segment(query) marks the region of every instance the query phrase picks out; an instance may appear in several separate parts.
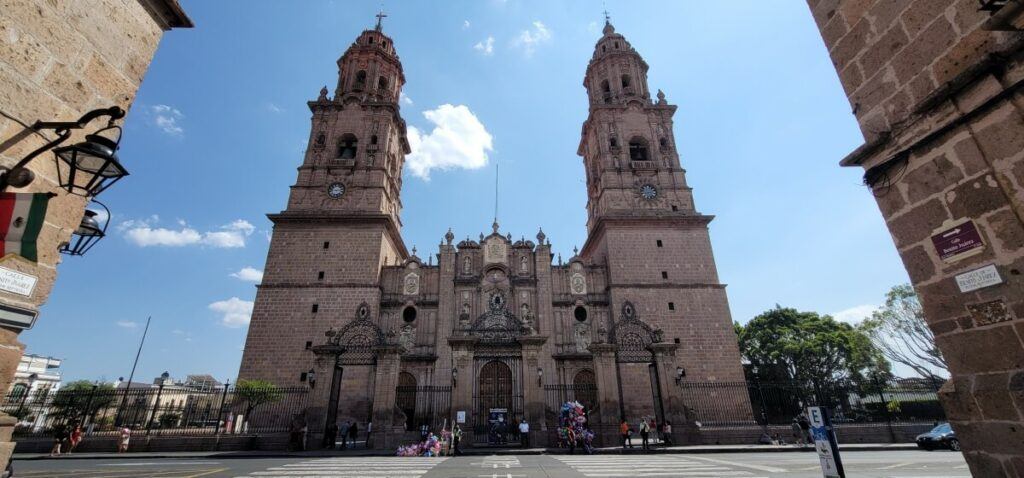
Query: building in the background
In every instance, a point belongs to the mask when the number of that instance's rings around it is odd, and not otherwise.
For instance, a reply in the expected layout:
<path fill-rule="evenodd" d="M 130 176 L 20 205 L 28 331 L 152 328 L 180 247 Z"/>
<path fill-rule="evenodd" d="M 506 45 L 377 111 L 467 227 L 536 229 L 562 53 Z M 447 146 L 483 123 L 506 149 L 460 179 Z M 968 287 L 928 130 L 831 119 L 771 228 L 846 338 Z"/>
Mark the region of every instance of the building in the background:
<path fill-rule="evenodd" d="M 395 47 L 378 26 L 362 32 L 338 61 L 339 75 L 332 97 L 326 87 L 308 105 L 313 115 L 309 144 L 285 211 L 269 216 L 275 224 L 263 280 L 258 291 L 238 379 L 266 379 L 283 388 L 309 384 L 312 390 L 306 418 L 314 437 L 337 419 L 373 425 L 372 447 L 390 448 L 424 424 L 438 431 L 444 423 L 461 422 L 469 445 L 494 441 L 514 420 L 527 419 L 539 445 L 553 438 L 561 403 L 575 398 L 588 407 L 591 423 L 606 444 L 616 443 L 620 419 L 670 421 L 681 431 L 694 422 L 686 408 L 711 407 L 742 420 L 752 418 L 748 396 L 735 393 L 699 404 L 684 403 L 680 384 L 685 380 L 727 382 L 744 380 L 724 286 L 719 282 L 707 227 L 712 218 L 697 211 L 681 165 L 673 131 L 674 105 L 648 88 L 646 61 L 609 22 L 598 41 L 584 79 L 590 106 L 578 150 L 587 179 L 589 236 L 583 248 L 565 262 L 553 259 L 551 243 L 542 231 L 531 240 L 501 231 L 496 219 L 488 234 L 458 241 L 450 230 L 426 262 L 406 247 L 400 234 L 402 167 L 410 148 L 398 101 L 405 78 Z M 678 433 L 687 440 L 699 440 L 696 433 Z"/>
<path fill-rule="evenodd" d="M 865 169 L 864 181 L 873 193 L 919 297 L 928 323 L 952 375 L 939 394 L 975 477 L 1024 477 L 1024 244 L 1024 33 L 1024 3 L 1020 0 L 940 0 L 936 1 L 846 0 L 808 0 L 866 142 L 840 163 Z"/>
<path fill-rule="evenodd" d="M 19 397 L 26 393 L 33 395 L 56 392 L 60 388 L 62 377 L 60 370 L 62 359 L 32 354 L 24 354 L 17 367 L 14 378 L 8 391 L 8 395 L 12 397 Z"/>
<path fill-rule="evenodd" d="M 85 117 L 85 124 L 69 126 L 71 134 L 61 147 L 83 144 L 107 146 L 116 136 L 116 130 L 108 140 L 92 138 L 87 144 L 84 137 L 107 126 L 108 117 L 90 117 L 85 114 L 98 109 L 129 108 L 165 30 L 193 25 L 175 0 L 49 1 L 14 0 L 3 3 L 0 14 L 4 32 L 0 41 L 0 167 L 6 171 L 30 157 L 31 153 L 58 137 L 60 128 L 33 128 L 37 121 L 76 122 Z M 105 160 L 104 175 L 92 174 L 99 169 L 88 163 L 82 149 L 66 150 L 67 161 L 56 162 L 51 148 L 43 148 L 43 153 L 31 160 L 16 174 L 4 174 L 5 192 L 40 193 L 34 196 L 0 197 L 0 209 L 19 212 L 16 216 L 6 215 L 4 257 L 0 258 L 0 390 L 8 390 L 16 371 L 23 348 L 17 338 L 21 330 L 29 325 L 53 289 L 63 244 L 70 243 L 64 252 L 82 252 L 77 239 L 96 234 L 98 224 L 83 215 L 90 196 L 98 192 L 98 188 L 70 188 L 77 196 L 61 185 L 71 180 L 69 164 L 76 164 L 75 185 L 90 186 L 82 182 L 120 171 L 109 160 L 111 151 L 91 150 Z M 0 442 L 0 469 L 4 468 L 15 444 Z M 0 416 L 0 436 L 9 437 L 15 418 Z"/>

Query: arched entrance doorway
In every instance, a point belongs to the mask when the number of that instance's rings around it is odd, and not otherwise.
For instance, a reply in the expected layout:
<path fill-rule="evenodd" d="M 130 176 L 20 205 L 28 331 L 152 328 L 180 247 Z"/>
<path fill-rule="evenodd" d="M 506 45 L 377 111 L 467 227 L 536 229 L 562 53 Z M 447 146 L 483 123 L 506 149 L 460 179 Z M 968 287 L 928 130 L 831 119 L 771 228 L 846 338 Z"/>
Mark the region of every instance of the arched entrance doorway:
<path fill-rule="evenodd" d="M 398 384 L 396 388 L 396 406 L 405 414 L 405 430 L 414 430 L 416 426 L 416 406 L 417 382 L 414 376 L 407 372 L 400 372 L 398 379 Z"/>
<path fill-rule="evenodd" d="M 594 372 L 587 369 L 578 371 L 573 380 L 573 386 L 575 398 L 577 401 L 584 405 L 588 413 L 592 411 L 597 403 L 597 395 L 596 378 Z"/>
<path fill-rule="evenodd" d="M 480 368 L 477 386 L 477 407 L 475 431 L 480 442 L 486 437 L 486 443 L 501 444 L 507 440 L 507 435 L 511 430 L 510 421 L 513 415 L 514 378 L 512 370 L 506 363 L 496 360 L 491 360 Z"/>

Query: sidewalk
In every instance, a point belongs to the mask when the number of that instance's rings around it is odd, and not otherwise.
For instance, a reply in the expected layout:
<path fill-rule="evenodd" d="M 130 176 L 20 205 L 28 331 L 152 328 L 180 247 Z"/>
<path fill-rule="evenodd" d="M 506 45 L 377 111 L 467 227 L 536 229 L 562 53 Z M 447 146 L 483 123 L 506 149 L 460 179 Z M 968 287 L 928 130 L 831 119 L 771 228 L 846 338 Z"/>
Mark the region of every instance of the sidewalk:
<path fill-rule="evenodd" d="M 297 452 L 266 450 L 239 451 L 169 452 L 97 453 L 78 453 L 51 458 L 48 454 L 13 454 L 13 460 L 33 460 L 56 459 L 64 460 L 83 459 L 166 459 L 170 458 L 191 459 L 297 458 L 306 457 L 312 458 L 346 456 L 350 457 L 393 456 L 394 451 L 384 450 L 348 449 L 350 450 L 321 450 Z M 700 445 L 693 446 L 656 447 L 649 453 L 658 454 L 692 454 L 813 452 L 813 447 L 798 447 L 790 445 Z M 567 450 L 556 448 L 473 448 L 463 450 L 463 456 L 512 455 L 565 454 Z M 840 451 L 898 451 L 913 450 L 917 448 L 912 442 L 898 444 L 840 444 Z M 630 449 L 619 447 L 595 448 L 595 454 L 640 454 L 645 453 L 637 447 Z"/>

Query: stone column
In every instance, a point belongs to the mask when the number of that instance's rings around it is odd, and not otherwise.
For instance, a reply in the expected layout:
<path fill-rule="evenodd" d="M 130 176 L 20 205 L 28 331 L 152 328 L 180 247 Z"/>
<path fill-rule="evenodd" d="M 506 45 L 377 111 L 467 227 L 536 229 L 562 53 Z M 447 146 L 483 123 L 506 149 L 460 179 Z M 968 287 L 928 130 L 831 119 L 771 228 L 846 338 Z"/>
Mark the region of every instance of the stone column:
<path fill-rule="evenodd" d="M 546 373 L 554 373 L 553 369 L 544 370 L 541 354 L 542 348 L 547 341 L 547 336 L 530 335 L 521 337 L 519 341 L 522 346 L 524 368 L 523 372 L 524 416 L 531 427 L 531 446 L 547 446 L 547 438 L 546 433 L 542 433 L 545 414 L 545 400 L 542 380 L 537 377 L 537 371 L 539 367 Z"/>
<path fill-rule="evenodd" d="M 461 333 L 451 336 L 448 340 L 452 355 L 452 361 L 459 377 L 453 384 L 452 395 L 451 399 L 453 419 L 457 419 L 458 411 L 464 411 L 466 416 L 466 422 L 459 425 L 463 432 L 462 444 L 459 446 L 463 448 L 474 442 L 473 431 L 474 416 L 476 411 L 473 407 L 472 396 L 475 378 L 473 367 L 473 350 L 477 341 L 476 337 L 465 335 Z"/>
<path fill-rule="evenodd" d="M 396 390 L 400 365 L 400 356 L 403 350 L 402 346 L 395 344 L 385 344 L 373 347 L 376 354 L 376 371 L 373 404 L 373 430 L 369 445 L 376 449 L 395 449 L 399 444 L 404 432 L 404 424 L 395 420 L 396 410 Z"/>
<path fill-rule="evenodd" d="M 598 413 L 591 417 L 591 425 L 596 437 L 598 446 L 613 446 L 619 443 L 618 426 L 622 418 L 620 414 L 619 379 L 616 366 L 615 352 L 617 347 L 613 344 L 601 343 L 595 343 L 590 345 L 588 349 L 592 354 L 597 388 Z"/>

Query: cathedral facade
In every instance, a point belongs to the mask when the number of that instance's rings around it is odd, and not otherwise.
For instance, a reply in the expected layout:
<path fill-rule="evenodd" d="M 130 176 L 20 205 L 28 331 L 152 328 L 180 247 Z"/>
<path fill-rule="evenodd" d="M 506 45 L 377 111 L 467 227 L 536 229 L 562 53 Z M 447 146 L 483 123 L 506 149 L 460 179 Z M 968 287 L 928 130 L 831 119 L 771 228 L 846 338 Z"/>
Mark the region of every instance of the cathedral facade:
<path fill-rule="evenodd" d="M 238 379 L 263 379 L 283 387 L 310 386 L 306 421 L 315 436 L 337 420 L 372 423 L 371 447 L 392 447 L 413 435 L 423 423 L 437 430 L 445 423 L 460 422 L 467 445 L 488 443 L 496 421 L 529 420 L 536 445 L 552 439 L 559 403 L 573 399 L 583 402 L 600 441 L 613 444 L 622 418 L 634 424 L 643 416 L 671 422 L 679 431 L 692 424 L 692 404 L 684 403 L 681 381 L 736 382 L 744 379 L 724 286 L 719 282 L 708 233 L 711 217 L 697 212 L 675 145 L 672 120 L 676 110 L 659 90 L 652 99 L 647 80 L 648 65 L 624 37 L 607 22 L 583 79 L 590 105 L 578 149 L 587 178 L 588 241 L 567 263 L 553 257 L 550 242 L 542 230 L 516 240 L 495 222 L 487 235 L 457 240 L 450 229 L 428 262 L 407 249 L 400 234 L 402 172 L 405 155 L 411 153 L 398 101 L 405 78 L 393 42 L 378 28 L 362 32 L 338 61 L 339 79 L 331 97 L 326 87 L 309 104 L 313 120 L 309 144 L 285 210 L 268 216 L 275 223 L 263 280 L 258 289 Z M 728 412 L 750 417 L 747 397 L 724 397 L 714 402 Z"/>

